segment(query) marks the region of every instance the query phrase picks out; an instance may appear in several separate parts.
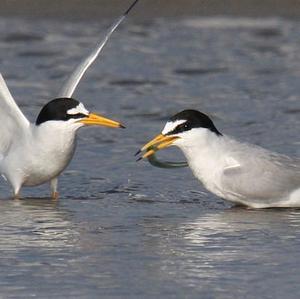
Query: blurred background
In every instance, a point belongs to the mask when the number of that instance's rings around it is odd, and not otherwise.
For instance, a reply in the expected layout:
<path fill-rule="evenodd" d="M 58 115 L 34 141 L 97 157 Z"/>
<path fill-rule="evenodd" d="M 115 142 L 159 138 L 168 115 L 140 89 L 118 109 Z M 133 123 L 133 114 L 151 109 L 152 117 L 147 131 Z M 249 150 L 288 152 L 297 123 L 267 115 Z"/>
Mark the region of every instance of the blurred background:
<path fill-rule="evenodd" d="M 288 17 L 299 17 L 300 13 L 300 1 L 294 0 L 261 0 L 228 0 L 224 1 L 212 0 L 187 0 L 183 1 L 177 0 L 143 0 L 139 5 L 139 10 L 132 13 L 135 18 L 144 19 L 156 17 L 168 17 L 198 15 L 203 16 L 224 15 L 235 16 L 261 17 L 274 15 Z M 123 10 L 131 1 L 125 0 L 41 0 L 2 0 L 0 4 L 0 15 L 11 16 L 39 17 L 43 18 L 47 17 L 56 18 L 85 18 L 110 17 Z"/>

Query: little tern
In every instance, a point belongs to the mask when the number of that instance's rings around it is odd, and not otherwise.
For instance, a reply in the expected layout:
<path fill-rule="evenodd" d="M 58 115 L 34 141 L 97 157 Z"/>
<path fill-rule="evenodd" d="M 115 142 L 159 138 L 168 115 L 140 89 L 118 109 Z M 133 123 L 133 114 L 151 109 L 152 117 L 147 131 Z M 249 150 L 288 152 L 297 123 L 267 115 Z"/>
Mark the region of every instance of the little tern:
<path fill-rule="evenodd" d="M 73 157 L 76 145 L 76 133 L 78 129 L 84 126 L 95 125 L 116 128 L 125 128 L 122 124 L 95 113 L 90 113 L 82 103 L 72 98 L 74 92 L 82 77 L 88 68 L 96 59 L 111 35 L 139 0 L 135 0 L 122 16 L 110 27 L 104 38 L 88 56 L 82 60 L 62 87 L 57 97 L 46 104 L 41 110 L 34 124 L 30 123 L 19 108 L 12 96 L 1 74 L 0 75 L 0 115 L 1 119 L 0 134 L 0 174 L 10 183 L 15 198 L 19 197 L 19 193 L 22 186 L 36 186 L 50 181 L 51 196 L 54 198 L 58 197 L 57 187 L 58 177 L 67 166 Z"/>
<path fill-rule="evenodd" d="M 233 203 L 254 208 L 287 207 L 300 207 L 300 159 L 276 153 L 255 145 L 241 142 L 229 136 L 222 134 L 207 115 L 195 110 L 185 110 L 170 118 L 161 133 L 140 149 L 136 154 L 144 153 L 138 160 L 152 156 L 156 151 L 173 145 L 179 147 L 185 156 L 188 164 L 196 178 L 202 182 L 206 189 L 220 197 Z"/>

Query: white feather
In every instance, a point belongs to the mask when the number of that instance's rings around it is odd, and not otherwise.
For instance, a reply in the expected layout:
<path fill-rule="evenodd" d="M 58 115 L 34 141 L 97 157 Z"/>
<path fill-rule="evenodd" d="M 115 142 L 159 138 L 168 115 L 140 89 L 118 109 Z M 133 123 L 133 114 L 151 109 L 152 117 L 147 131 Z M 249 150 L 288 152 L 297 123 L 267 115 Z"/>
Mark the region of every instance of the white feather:
<path fill-rule="evenodd" d="M 89 113 L 89 112 L 84 106 L 82 103 L 79 103 L 77 107 L 70 109 L 67 111 L 67 114 L 72 115 L 81 114 L 79 113 L 86 115 L 90 114 Z"/>
<path fill-rule="evenodd" d="M 0 136 L 0 157 L 3 157 L 8 149 L 9 149 L 14 140 L 23 134 L 28 128 L 30 124 L 29 122 L 17 105 L 14 100 L 1 74 L 0 75 L 0 113 L 1 117 Z"/>
<path fill-rule="evenodd" d="M 223 198 L 233 202 L 256 208 L 275 207 L 300 207 L 300 159 L 290 157 L 272 152 L 260 147 L 253 145 L 239 142 L 228 136 L 219 136 L 207 129 L 201 128 L 195 128 L 177 135 L 181 137 L 173 143 L 182 150 L 186 157 L 189 165 L 194 174 L 204 185 L 211 192 Z"/>
<path fill-rule="evenodd" d="M 163 130 L 162 129 L 162 134 L 164 134 L 164 135 L 168 133 L 173 131 L 177 126 L 186 122 L 186 120 L 177 120 L 173 122 L 170 122 L 172 121 L 166 123 L 166 124 Z"/>

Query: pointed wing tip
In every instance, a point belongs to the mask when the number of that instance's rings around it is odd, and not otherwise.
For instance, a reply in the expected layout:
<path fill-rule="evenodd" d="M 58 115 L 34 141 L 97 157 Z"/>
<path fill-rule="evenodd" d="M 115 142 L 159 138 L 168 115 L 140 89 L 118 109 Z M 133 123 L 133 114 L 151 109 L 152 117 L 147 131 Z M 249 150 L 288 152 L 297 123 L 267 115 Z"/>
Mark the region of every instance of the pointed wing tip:
<path fill-rule="evenodd" d="M 137 3 L 139 0 L 135 0 L 126 11 L 125 10 L 124 16 L 128 15 L 128 14 L 133 8 Z"/>

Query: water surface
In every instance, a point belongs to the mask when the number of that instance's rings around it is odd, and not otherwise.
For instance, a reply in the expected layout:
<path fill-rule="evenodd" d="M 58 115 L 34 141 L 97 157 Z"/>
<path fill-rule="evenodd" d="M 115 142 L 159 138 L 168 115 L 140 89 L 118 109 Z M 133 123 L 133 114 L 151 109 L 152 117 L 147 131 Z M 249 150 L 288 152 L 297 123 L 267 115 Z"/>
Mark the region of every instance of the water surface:
<path fill-rule="evenodd" d="M 71 164 L 60 178 L 60 199 L 57 203 L 48 199 L 49 187 L 23 188 L 24 200 L 10 200 L 10 189 L 3 180 L 0 189 L 1 195 L 0 212 L 0 293 L 3 298 L 159 298 L 300 298 L 299 278 L 300 210 L 252 210 L 236 208 L 205 191 L 188 169 L 168 170 L 157 169 L 144 162 L 136 163 L 133 155 L 140 146 L 159 132 L 168 117 L 186 108 L 194 108 L 210 114 L 220 131 L 285 154 L 300 156 L 299 144 L 300 108 L 299 94 L 300 56 L 300 22 L 281 19 L 258 19 L 186 18 L 174 21 L 161 19 L 144 22 L 138 21 L 125 23 L 114 35 L 100 58 L 89 71 L 74 95 L 92 111 L 97 111 L 125 123 L 128 130 L 116 130 L 101 128 L 84 128 L 79 133 L 77 152 Z M 65 77 L 103 33 L 109 22 L 79 22 L 12 19 L 0 18 L 0 60 L 1 70 L 16 100 L 30 120 L 34 121 L 43 104 L 55 97 Z M 176 161 L 184 158 L 176 149 L 168 149 L 161 157 L 171 155 Z"/>

